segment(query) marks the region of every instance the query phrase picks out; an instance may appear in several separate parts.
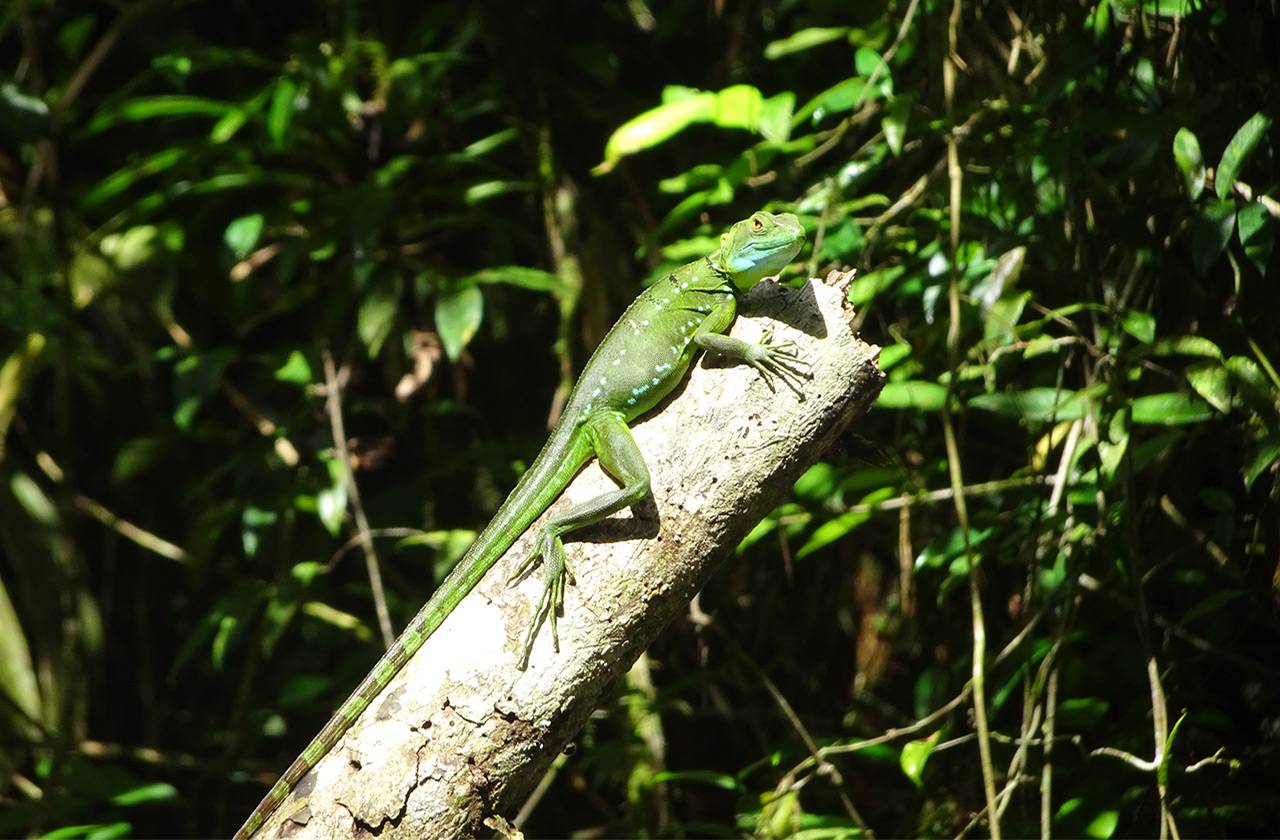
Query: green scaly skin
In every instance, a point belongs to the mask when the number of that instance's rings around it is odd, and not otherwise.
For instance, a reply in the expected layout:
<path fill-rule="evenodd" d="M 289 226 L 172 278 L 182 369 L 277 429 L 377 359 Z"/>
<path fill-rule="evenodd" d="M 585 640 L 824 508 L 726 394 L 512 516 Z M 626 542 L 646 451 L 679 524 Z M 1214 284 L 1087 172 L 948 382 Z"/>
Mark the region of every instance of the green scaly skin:
<path fill-rule="evenodd" d="M 723 335 L 735 318 L 738 299 L 765 277 L 778 273 L 796 256 L 804 241 L 803 229 L 795 215 L 759 212 L 729 228 L 715 253 L 690 263 L 648 288 L 631 304 L 592 355 L 571 394 L 550 439 L 494 517 L 443 583 L 348 699 L 266 795 L 234 837 L 239 840 L 252 836 L 342 736 L 498 559 L 557 498 L 592 455 L 620 485 L 618 489 L 575 506 L 540 526 L 533 550 L 511 579 L 519 579 L 541 559 L 546 584 L 523 644 L 519 667 L 525 668 L 538 630 L 549 617 L 554 647 L 558 651 L 557 615 L 563 608 L 565 581 L 571 577 L 561 539 L 565 534 L 601 520 L 650 496 L 649 472 L 627 425 L 654 407 L 681 382 L 698 350 L 711 350 L 745 362 L 759 371 L 771 388 L 774 376 L 800 395 L 798 381 L 806 377 L 804 364 L 787 343 L 750 343 Z"/>

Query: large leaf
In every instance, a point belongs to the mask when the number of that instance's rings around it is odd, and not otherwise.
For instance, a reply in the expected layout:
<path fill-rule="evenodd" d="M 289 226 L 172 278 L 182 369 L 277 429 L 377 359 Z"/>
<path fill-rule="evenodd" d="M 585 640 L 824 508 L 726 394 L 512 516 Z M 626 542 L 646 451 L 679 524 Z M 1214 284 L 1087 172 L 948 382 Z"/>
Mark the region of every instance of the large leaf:
<path fill-rule="evenodd" d="M 450 294 L 440 297 L 437 301 L 435 312 L 436 326 L 443 346 L 449 359 L 456 361 L 474 336 L 480 325 L 483 317 L 483 295 L 476 285 L 465 285 Z"/>
<path fill-rule="evenodd" d="M 1101 390 L 1096 386 L 1077 392 L 1046 387 L 1032 388 L 1020 391 L 1009 391 L 981 394 L 969 399 L 969 406 L 1033 422 L 1061 421 L 1079 419 L 1087 414 L 1091 401 Z"/>
<path fill-rule="evenodd" d="M 931 411 L 940 410 L 945 403 L 947 391 L 945 387 L 933 382 L 913 380 L 886 382 L 875 403 L 875 407 L 895 409 L 911 409 L 923 411 Z"/>
<path fill-rule="evenodd" d="M 1200 273 L 1206 273 L 1222 253 L 1230 239 L 1235 223 L 1236 212 L 1234 203 L 1220 200 L 1211 203 L 1199 210 L 1192 226 L 1192 256 L 1193 264 Z"/>
<path fill-rule="evenodd" d="M 1240 127 L 1227 146 L 1215 175 L 1216 192 L 1220 199 L 1226 199 L 1230 194 L 1234 184 L 1244 166 L 1271 124 L 1271 118 L 1262 112 L 1257 112 Z"/>
<path fill-rule="evenodd" d="M 1214 410 L 1208 403 L 1183 392 L 1169 392 L 1135 398 L 1131 403 L 1131 414 L 1133 423 L 1163 425 L 1179 425 L 1203 422 L 1214 416 Z"/>

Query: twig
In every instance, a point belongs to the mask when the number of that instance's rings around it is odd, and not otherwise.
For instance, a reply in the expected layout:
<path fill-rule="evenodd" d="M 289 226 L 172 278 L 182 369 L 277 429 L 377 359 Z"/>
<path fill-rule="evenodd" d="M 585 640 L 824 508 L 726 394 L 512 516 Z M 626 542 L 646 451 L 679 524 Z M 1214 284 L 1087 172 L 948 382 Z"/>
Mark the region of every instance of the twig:
<path fill-rule="evenodd" d="M 367 532 L 369 536 L 378 538 L 389 537 L 401 538 L 419 535 L 425 533 L 420 529 L 399 527 L 397 528 L 385 528 L 371 529 Z M 357 533 L 335 551 L 331 556 L 326 566 L 326 571 L 332 571 L 338 564 L 348 551 L 362 543 L 362 534 Z"/>
<path fill-rule="evenodd" d="M 332 436 L 342 467 L 347 487 L 347 494 L 357 529 L 357 535 L 364 554 L 376 612 L 384 643 L 388 648 L 394 641 L 394 636 L 386 603 L 381 574 L 373 544 L 371 530 L 362 504 L 351 463 L 342 414 L 341 395 L 336 366 L 331 353 L 326 349 L 323 354 L 326 383 L 326 405 L 329 416 Z"/>
<path fill-rule="evenodd" d="M 1040 790 L 1040 816 L 1041 840 L 1050 840 L 1052 820 L 1052 753 L 1056 728 L 1056 712 L 1058 681 L 1058 670 L 1056 666 L 1049 673 L 1045 703 L 1046 712 L 1043 729 L 1044 743 Z"/>
<path fill-rule="evenodd" d="M 167 559 L 181 563 L 190 562 L 190 556 L 184 549 L 118 516 L 98 502 L 82 494 L 77 494 L 72 498 L 76 508 L 92 517 L 100 523 L 141 547 Z"/>
<path fill-rule="evenodd" d="M 825 759 L 823 753 L 789 702 L 771 679 L 738 642 L 714 623 L 706 624 L 753 673 L 765 688 L 798 735 L 808 751 L 818 774 L 829 777 L 849 818 L 870 837 L 875 836 L 844 789 L 845 783 L 842 775 L 836 767 Z M 788 774 L 791 780 L 785 788 L 794 786 L 794 775 Z M 780 784 L 777 790 L 785 789 Z"/>

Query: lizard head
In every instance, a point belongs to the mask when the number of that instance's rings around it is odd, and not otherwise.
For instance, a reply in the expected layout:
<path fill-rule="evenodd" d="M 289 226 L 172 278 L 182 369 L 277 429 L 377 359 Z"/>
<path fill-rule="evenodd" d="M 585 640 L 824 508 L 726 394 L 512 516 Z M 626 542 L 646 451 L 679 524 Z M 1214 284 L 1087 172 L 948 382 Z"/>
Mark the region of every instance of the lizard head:
<path fill-rule="evenodd" d="M 763 278 L 777 274 L 791 262 L 799 251 L 805 239 L 804 231 L 797 217 L 791 213 L 777 214 L 761 211 L 735 224 L 722 237 L 719 251 L 711 259 L 730 276 L 736 286 L 745 291 L 751 289 Z"/>

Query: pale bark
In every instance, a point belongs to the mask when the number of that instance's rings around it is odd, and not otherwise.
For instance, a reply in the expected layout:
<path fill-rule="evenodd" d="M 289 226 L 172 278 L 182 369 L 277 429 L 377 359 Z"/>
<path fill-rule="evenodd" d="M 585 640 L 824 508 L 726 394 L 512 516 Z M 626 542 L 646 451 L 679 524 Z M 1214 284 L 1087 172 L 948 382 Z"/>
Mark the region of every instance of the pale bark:
<path fill-rule="evenodd" d="M 816 279 L 797 291 L 762 283 L 745 304 L 731 335 L 754 341 L 772 327 L 775 340 L 792 339 L 812 365 L 813 379 L 805 384 L 803 401 L 779 382 L 772 393 L 751 368 L 702 357 L 682 389 L 632 430 L 651 472 L 654 503 L 573 535 L 565 544 L 577 581 L 568 588 L 557 654 L 546 626 L 539 635 L 527 671 L 516 670 L 521 640 L 542 586 L 540 568 L 514 588 L 505 582 L 529 547 L 530 530 L 480 583 L 264 828 L 259 837 L 335 838 L 372 834 L 395 838 L 465 837 L 492 833 L 483 822 L 495 815 L 510 819 L 558 753 L 573 739 L 612 681 L 625 672 L 752 527 L 784 497 L 795 478 L 818 458 L 873 401 L 884 379 L 875 362 L 879 351 L 852 334 L 844 289 L 849 277 L 833 275 L 827 283 Z M 616 485 L 593 462 L 551 510 L 588 499 Z"/>

